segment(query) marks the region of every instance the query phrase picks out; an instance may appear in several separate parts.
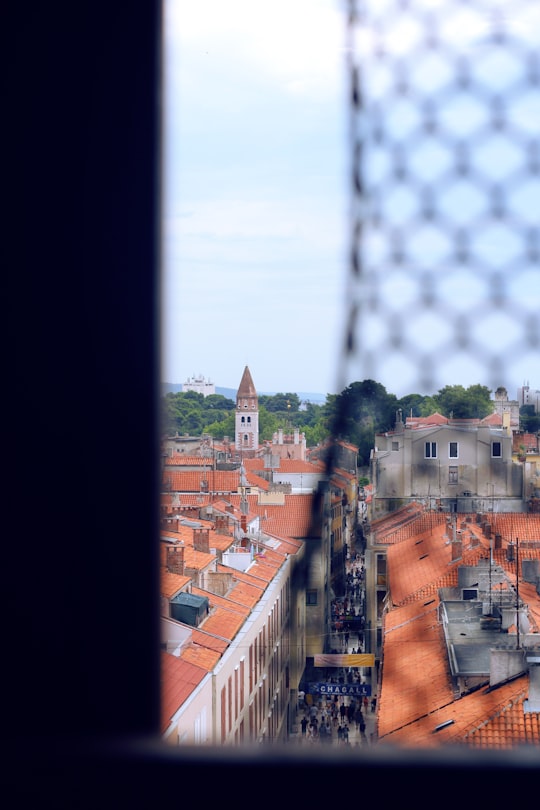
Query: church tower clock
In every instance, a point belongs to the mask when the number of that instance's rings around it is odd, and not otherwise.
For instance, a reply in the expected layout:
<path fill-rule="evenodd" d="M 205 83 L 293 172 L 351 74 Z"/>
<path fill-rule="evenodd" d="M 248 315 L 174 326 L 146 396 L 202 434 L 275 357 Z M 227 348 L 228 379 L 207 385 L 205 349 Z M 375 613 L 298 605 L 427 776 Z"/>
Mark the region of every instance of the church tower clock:
<path fill-rule="evenodd" d="M 259 421 L 258 398 L 249 368 L 246 366 L 237 392 L 236 401 L 235 428 L 235 446 L 237 451 L 245 457 L 254 457 L 259 447 Z"/>

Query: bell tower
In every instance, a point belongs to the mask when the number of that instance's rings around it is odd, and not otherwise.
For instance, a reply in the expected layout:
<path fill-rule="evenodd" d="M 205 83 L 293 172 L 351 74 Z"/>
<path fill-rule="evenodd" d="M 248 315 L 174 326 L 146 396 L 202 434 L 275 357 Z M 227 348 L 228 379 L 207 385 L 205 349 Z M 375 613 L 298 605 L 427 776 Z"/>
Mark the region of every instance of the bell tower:
<path fill-rule="evenodd" d="M 258 398 L 249 368 L 246 366 L 244 370 L 236 398 L 235 431 L 235 448 L 243 457 L 255 457 L 259 447 L 259 421 Z"/>

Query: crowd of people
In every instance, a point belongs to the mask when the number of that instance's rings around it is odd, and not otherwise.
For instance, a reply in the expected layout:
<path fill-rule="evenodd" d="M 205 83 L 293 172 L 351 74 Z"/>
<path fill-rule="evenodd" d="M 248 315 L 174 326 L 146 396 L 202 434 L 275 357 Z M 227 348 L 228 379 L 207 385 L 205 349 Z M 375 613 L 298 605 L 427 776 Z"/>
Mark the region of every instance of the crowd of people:
<path fill-rule="evenodd" d="M 368 698 L 360 699 L 339 698 L 336 694 L 331 700 L 327 699 L 313 703 L 305 710 L 300 723 L 301 731 L 301 738 L 313 742 L 318 740 L 322 743 L 330 743 L 335 742 L 342 745 L 351 745 L 351 728 L 355 729 L 359 736 L 354 744 L 359 745 L 362 740 L 367 745 L 366 724 L 364 714 L 367 710 L 364 701 L 368 702 Z"/>
<path fill-rule="evenodd" d="M 376 696 L 332 694 L 324 695 L 299 692 L 298 708 L 300 740 L 311 743 L 334 744 L 345 746 L 358 746 L 372 744 L 373 732 L 368 733 L 367 724 L 368 715 L 373 719 L 376 711 Z M 346 560 L 345 593 L 332 601 L 332 626 L 331 653 L 364 653 L 365 566 L 363 557 L 358 553 L 352 560 Z M 345 667 L 325 671 L 325 676 L 328 683 L 343 684 L 363 684 L 361 668 Z"/>

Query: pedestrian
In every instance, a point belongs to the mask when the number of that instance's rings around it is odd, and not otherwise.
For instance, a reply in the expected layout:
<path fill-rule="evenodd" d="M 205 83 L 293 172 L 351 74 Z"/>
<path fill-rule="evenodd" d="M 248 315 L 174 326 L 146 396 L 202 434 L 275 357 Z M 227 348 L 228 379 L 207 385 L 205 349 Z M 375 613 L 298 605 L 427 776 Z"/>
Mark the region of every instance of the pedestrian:
<path fill-rule="evenodd" d="M 301 732 L 303 737 L 307 736 L 306 735 L 306 730 L 308 725 L 308 721 L 306 716 L 304 714 L 304 716 L 301 721 Z"/>
<path fill-rule="evenodd" d="M 367 711 L 369 703 L 367 696 L 364 696 L 363 701 L 364 708 L 367 713 Z"/>
<path fill-rule="evenodd" d="M 376 695 L 372 697 L 371 704 L 371 709 L 372 713 L 375 712 L 377 699 Z"/>
<path fill-rule="evenodd" d="M 340 716 L 342 721 L 344 720 L 346 712 L 346 707 L 344 703 L 342 702 L 339 708 Z"/>

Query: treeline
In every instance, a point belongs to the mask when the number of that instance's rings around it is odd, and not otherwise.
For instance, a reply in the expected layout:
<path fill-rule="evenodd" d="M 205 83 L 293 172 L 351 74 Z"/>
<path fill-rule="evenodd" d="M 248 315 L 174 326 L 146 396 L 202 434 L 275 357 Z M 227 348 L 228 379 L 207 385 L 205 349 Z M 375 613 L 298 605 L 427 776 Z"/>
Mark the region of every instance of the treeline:
<path fill-rule="evenodd" d="M 352 383 L 338 395 L 327 395 L 325 403 L 321 405 L 301 401 L 296 393 L 278 393 L 272 396 L 264 395 L 259 397 L 259 433 L 261 441 L 271 441 L 274 433 L 280 429 L 290 433 L 296 428 L 305 433 L 307 446 L 312 447 L 333 435 L 359 447 L 358 458 L 359 466 L 364 467 L 368 464 L 376 433 L 393 429 L 398 411 L 401 410 L 403 421 L 407 416 L 427 416 L 437 411 L 446 417 L 463 418 L 482 418 L 493 412 L 493 404 L 490 388 L 476 384 L 467 388 L 459 385 L 446 386 L 433 395 L 410 394 L 400 398 L 388 392 L 383 385 L 372 380 Z M 206 396 L 196 392 L 167 393 L 162 399 L 162 434 L 167 435 L 185 435 L 196 436 L 206 433 L 219 440 L 228 435 L 234 441 L 235 429 L 235 401 L 218 394 Z M 522 428 L 530 433 L 540 430 L 540 417 L 535 416 L 533 406 L 525 406 L 521 411 Z"/>

